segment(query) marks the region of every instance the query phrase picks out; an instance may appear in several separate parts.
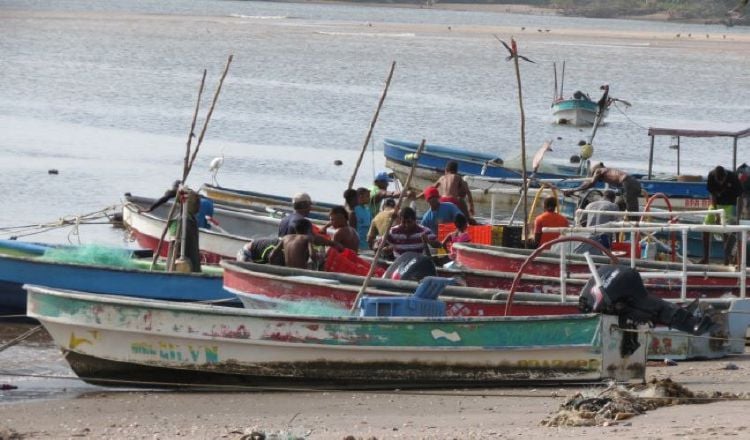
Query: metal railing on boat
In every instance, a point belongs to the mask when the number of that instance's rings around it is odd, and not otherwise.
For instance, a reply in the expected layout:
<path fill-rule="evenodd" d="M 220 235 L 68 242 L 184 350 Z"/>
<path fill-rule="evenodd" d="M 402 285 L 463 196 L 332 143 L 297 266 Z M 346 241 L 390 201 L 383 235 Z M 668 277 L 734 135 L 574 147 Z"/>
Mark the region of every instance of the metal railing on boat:
<path fill-rule="evenodd" d="M 739 282 L 740 298 L 746 298 L 747 256 L 747 249 L 746 244 L 750 225 L 709 225 L 665 224 L 641 223 L 637 225 L 630 222 L 615 222 L 589 227 L 544 227 L 542 232 L 558 232 L 563 235 L 582 234 L 627 233 L 680 233 L 682 241 L 682 271 L 644 271 L 640 273 L 643 278 L 665 278 L 682 280 L 680 299 L 687 299 L 687 276 L 708 276 L 730 278 L 737 278 Z M 688 271 L 688 264 L 693 264 L 688 260 L 687 251 L 689 232 L 701 232 L 727 234 L 739 233 L 741 237 L 739 242 L 740 260 L 738 271 Z M 565 292 L 565 286 L 567 254 L 565 247 L 560 247 L 560 266 L 561 290 Z M 631 239 L 630 268 L 636 268 L 636 241 Z M 711 213 L 722 215 L 718 210 L 710 210 L 706 211 L 695 211 L 702 214 Z M 646 214 L 652 215 L 657 213 L 651 211 Z M 674 215 L 673 211 L 665 214 Z M 601 214 L 603 211 L 592 211 Z M 633 215 L 642 213 L 629 213 Z"/>

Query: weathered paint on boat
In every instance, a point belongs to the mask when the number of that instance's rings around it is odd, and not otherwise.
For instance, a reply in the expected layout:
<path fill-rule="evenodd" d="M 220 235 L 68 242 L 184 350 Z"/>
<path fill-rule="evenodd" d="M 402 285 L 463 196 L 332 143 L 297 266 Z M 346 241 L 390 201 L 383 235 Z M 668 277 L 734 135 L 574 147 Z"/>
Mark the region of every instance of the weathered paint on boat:
<path fill-rule="evenodd" d="M 489 271 L 517 272 L 532 250 L 459 243 L 453 246 L 456 252 L 456 262 L 462 266 L 474 269 Z M 739 295 L 738 280 L 732 278 L 688 276 L 687 298 L 704 297 L 718 297 L 728 294 Z M 525 268 L 528 273 L 553 277 L 560 277 L 560 259 L 558 253 L 546 253 L 538 257 Z M 680 296 L 680 281 L 675 279 L 650 278 L 645 284 L 651 293 L 664 298 L 676 298 Z M 638 260 L 635 269 L 649 271 L 679 271 L 683 268 L 680 263 L 675 263 L 656 261 Z M 587 274 L 589 270 L 582 255 L 566 255 L 568 273 Z M 711 271 L 728 271 L 726 266 L 687 265 L 689 270 L 706 270 L 709 266 Z M 596 264 L 609 264 L 609 259 L 605 257 L 592 256 Z"/>
<path fill-rule="evenodd" d="M 214 207 L 214 217 L 219 223 L 224 232 L 214 229 L 199 229 L 199 241 L 203 262 L 216 263 L 223 258 L 235 258 L 238 251 L 252 238 L 274 236 L 278 235 L 278 227 L 280 220 L 268 214 L 257 214 L 246 211 L 223 209 L 219 207 Z M 128 227 L 140 246 L 156 250 L 162 233 L 166 224 L 166 218 L 171 207 L 170 201 L 150 212 L 139 212 L 138 208 L 147 208 L 155 199 L 129 196 L 123 207 L 123 223 Z M 165 240 L 159 250 L 160 256 L 166 256 L 168 249 L 168 241 L 172 239 L 171 234 L 167 233 Z"/>
<path fill-rule="evenodd" d="M 247 307 L 272 307 L 274 301 L 297 301 L 310 299 L 333 303 L 347 310 L 351 308 L 359 290 L 363 283 L 364 277 L 241 262 L 225 261 L 221 263 L 224 270 L 224 288 L 237 295 Z M 446 304 L 446 312 L 448 316 L 503 316 L 505 312 L 505 297 L 501 294 L 496 300 L 492 300 L 493 295 L 497 294 L 497 290 L 449 286 L 439 296 Z M 559 295 L 516 293 L 512 311 L 514 316 L 575 314 L 579 312 L 577 297 L 570 297 L 563 303 Z M 411 294 L 417 287 L 417 282 L 372 278 L 365 293 L 371 296 L 402 296 Z"/>
<path fill-rule="evenodd" d="M 617 317 L 604 315 L 485 318 L 413 318 L 323 317 L 283 315 L 261 311 L 86 294 L 27 285 L 29 315 L 39 320 L 66 354 L 75 372 L 86 382 L 113 385 L 108 381 L 125 379 L 151 387 L 158 380 L 179 387 L 187 377 L 190 386 L 240 383 L 267 386 L 286 384 L 348 388 L 418 387 L 439 386 L 489 386 L 532 381 L 644 380 L 645 370 L 645 339 L 632 355 L 623 357 L 619 352 L 623 333 L 617 326 Z"/>
<path fill-rule="evenodd" d="M 230 304 L 240 305 L 236 299 L 222 288 L 222 276 L 218 274 L 164 272 L 158 270 L 150 271 L 148 267 L 130 268 L 92 264 L 70 263 L 45 260 L 38 256 L 11 256 L 0 252 L 0 312 L 7 314 L 26 313 L 26 292 L 22 287 L 25 282 L 59 288 L 116 295 L 125 295 L 175 301 L 224 301 Z"/>

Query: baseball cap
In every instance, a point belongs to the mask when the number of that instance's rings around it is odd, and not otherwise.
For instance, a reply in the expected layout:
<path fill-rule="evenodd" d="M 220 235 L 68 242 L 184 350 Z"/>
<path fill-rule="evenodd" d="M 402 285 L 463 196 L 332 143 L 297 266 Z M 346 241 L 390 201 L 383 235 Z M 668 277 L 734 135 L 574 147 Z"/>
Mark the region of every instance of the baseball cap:
<path fill-rule="evenodd" d="M 428 200 L 433 197 L 440 197 L 440 194 L 437 188 L 431 186 L 426 188 L 425 187 L 424 194 L 425 200 Z"/>
<path fill-rule="evenodd" d="M 301 193 L 297 193 L 293 196 L 292 201 L 293 203 L 306 202 L 311 203 L 311 199 L 309 195 L 309 194 L 303 192 Z"/>
<path fill-rule="evenodd" d="M 382 181 L 391 182 L 392 180 L 388 172 L 384 171 L 381 171 L 375 176 L 374 181 Z"/>

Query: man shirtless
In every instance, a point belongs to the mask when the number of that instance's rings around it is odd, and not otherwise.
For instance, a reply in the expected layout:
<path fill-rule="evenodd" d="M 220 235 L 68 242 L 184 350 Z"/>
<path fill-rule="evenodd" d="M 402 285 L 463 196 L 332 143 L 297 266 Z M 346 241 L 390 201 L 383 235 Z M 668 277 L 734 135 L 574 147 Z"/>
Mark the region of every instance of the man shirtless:
<path fill-rule="evenodd" d="M 470 224 L 474 223 L 473 218 L 475 211 L 473 198 L 469 186 L 458 172 L 458 163 L 452 160 L 447 162 L 445 169 L 445 174 L 442 176 L 431 186 L 438 189 L 439 193 L 443 195 L 442 201 L 454 203 L 470 221 Z"/>
<path fill-rule="evenodd" d="M 357 232 L 353 227 L 349 225 L 348 218 L 348 213 L 343 206 L 334 206 L 330 211 L 329 216 L 330 220 L 328 224 L 324 227 L 322 232 L 325 233 L 328 227 L 335 228 L 332 238 L 333 241 L 357 253 L 359 249 L 359 236 Z"/>
<path fill-rule="evenodd" d="M 288 234 L 280 238 L 279 243 L 268 258 L 271 263 L 279 260 L 279 253 L 283 253 L 285 265 L 289 267 L 301 268 L 305 269 L 317 267 L 318 260 L 318 256 L 312 245 L 326 245 L 335 247 L 339 252 L 343 249 L 342 245 L 327 239 L 317 234 L 312 234 L 312 224 L 307 218 L 301 218 L 295 222 L 293 234 Z"/>
<path fill-rule="evenodd" d="M 623 197 L 626 203 L 626 210 L 630 212 L 639 212 L 638 197 L 640 196 L 642 189 L 639 181 L 625 172 L 618 169 L 605 167 L 601 162 L 592 166 L 591 171 L 591 176 L 582 184 L 579 187 L 563 191 L 564 196 L 569 196 L 575 192 L 588 189 L 594 186 L 599 181 L 614 187 L 622 188 L 623 192 Z"/>

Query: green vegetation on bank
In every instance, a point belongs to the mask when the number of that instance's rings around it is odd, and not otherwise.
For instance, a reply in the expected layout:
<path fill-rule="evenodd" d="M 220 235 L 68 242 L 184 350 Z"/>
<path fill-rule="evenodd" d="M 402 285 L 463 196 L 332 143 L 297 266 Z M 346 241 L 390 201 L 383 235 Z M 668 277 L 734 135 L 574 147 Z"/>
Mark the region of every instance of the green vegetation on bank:
<path fill-rule="evenodd" d="M 739 0 L 550 0 L 547 6 L 559 9 L 563 14 L 579 16 L 606 18 L 629 16 L 642 16 L 661 13 L 666 14 L 669 19 L 678 20 L 696 20 L 714 23 L 737 24 L 742 23 L 747 24 L 747 17 L 738 18 L 730 16 L 729 11 L 738 6 Z M 527 3 L 523 0 L 518 3 Z"/>

